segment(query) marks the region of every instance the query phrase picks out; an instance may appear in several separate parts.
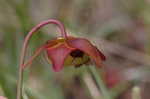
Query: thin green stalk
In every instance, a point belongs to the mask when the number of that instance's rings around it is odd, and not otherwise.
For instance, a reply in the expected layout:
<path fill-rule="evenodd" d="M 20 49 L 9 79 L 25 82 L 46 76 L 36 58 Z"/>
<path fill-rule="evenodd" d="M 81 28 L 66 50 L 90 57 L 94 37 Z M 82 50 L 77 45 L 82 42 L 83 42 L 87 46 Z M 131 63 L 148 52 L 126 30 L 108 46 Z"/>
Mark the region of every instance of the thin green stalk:
<path fill-rule="evenodd" d="M 103 95 L 104 99 L 113 99 L 110 94 L 102 79 L 101 77 L 97 72 L 96 68 L 93 66 L 89 66 L 89 69 L 94 77 L 99 87 L 100 88 Z"/>
<path fill-rule="evenodd" d="M 23 79 L 23 69 L 19 67 L 19 74 L 17 88 L 17 99 L 21 99 L 22 97 L 22 91 Z"/>

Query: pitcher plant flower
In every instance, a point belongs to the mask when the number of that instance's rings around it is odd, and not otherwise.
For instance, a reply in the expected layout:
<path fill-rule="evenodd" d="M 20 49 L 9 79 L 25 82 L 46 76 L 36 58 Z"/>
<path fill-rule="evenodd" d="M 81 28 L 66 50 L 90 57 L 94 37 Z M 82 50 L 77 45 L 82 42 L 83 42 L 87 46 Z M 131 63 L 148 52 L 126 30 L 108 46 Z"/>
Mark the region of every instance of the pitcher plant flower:
<path fill-rule="evenodd" d="M 105 56 L 88 40 L 84 38 L 80 38 L 76 37 L 68 36 L 65 30 L 65 28 L 63 24 L 59 21 L 54 19 L 49 19 L 49 20 L 42 22 L 33 28 L 27 35 L 24 41 L 22 51 L 20 60 L 19 75 L 17 94 L 17 99 L 20 99 L 22 91 L 22 77 L 23 73 L 22 73 L 25 68 L 29 66 L 32 62 L 41 52 L 45 51 L 47 56 L 47 60 L 51 62 L 52 63 L 52 67 L 55 72 L 58 72 L 63 69 L 64 66 L 72 65 L 73 66 L 78 67 L 90 61 L 91 60 L 93 60 L 97 67 L 101 67 L 103 59 L 104 60 L 105 60 Z M 34 33 L 42 27 L 46 25 L 49 24 L 56 24 L 59 28 L 61 35 L 60 37 L 57 37 L 52 40 L 49 40 L 35 51 L 34 55 L 29 58 L 30 59 L 25 62 L 24 60 L 28 44 L 30 39 Z"/>

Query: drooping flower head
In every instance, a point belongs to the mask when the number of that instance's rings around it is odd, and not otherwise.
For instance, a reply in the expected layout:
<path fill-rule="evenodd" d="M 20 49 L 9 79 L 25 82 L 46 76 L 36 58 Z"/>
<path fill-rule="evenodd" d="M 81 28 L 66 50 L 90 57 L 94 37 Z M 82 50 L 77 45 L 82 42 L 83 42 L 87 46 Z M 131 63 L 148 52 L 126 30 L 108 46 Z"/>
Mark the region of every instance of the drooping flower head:
<path fill-rule="evenodd" d="M 105 56 L 93 45 L 92 45 L 90 41 L 84 38 L 73 37 L 71 36 L 67 36 L 64 26 L 62 23 L 56 20 L 52 19 L 45 21 L 41 23 L 32 29 L 27 36 L 25 40 L 24 47 L 26 49 L 27 44 L 29 39 L 35 31 L 39 29 L 41 27 L 47 24 L 52 23 L 58 25 L 62 35 L 60 36 L 62 37 L 58 37 L 52 40 L 50 40 L 48 41 L 39 48 L 38 48 L 33 56 L 24 64 L 23 62 L 22 67 L 23 68 L 24 68 L 33 61 L 36 56 L 40 54 L 43 50 L 45 50 L 47 54 L 47 57 L 48 61 L 51 61 L 52 65 L 54 71 L 58 72 L 58 71 L 62 70 L 63 67 L 69 65 L 73 65 L 76 67 L 78 67 L 86 63 L 91 60 L 93 60 L 98 68 L 99 67 L 100 67 L 102 63 L 103 60 L 105 60 Z M 25 53 L 26 50 L 24 50 Z"/>

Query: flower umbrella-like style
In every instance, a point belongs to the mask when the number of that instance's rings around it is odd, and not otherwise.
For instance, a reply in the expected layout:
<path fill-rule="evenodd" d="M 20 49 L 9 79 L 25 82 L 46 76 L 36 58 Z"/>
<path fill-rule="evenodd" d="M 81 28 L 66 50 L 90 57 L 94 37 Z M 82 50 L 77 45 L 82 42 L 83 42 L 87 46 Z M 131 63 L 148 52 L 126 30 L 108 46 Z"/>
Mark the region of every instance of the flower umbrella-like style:
<path fill-rule="evenodd" d="M 86 63 L 91 60 L 93 60 L 98 68 L 99 67 L 100 67 L 102 63 L 103 60 L 105 60 L 105 56 L 93 45 L 88 40 L 84 38 L 80 38 L 69 36 L 67 36 L 67 34 L 65 30 L 64 25 L 60 22 L 57 20 L 52 19 L 42 22 L 36 26 L 30 31 L 26 37 L 23 45 L 21 57 L 20 64 L 20 68 L 19 73 L 20 79 L 21 79 L 22 73 L 21 73 L 28 65 L 32 63 L 32 62 L 41 52 L 45 50 L 47 53 L 47 57 L 48 61 L 51 61 L 52 65 L 54 71 L 58 72 L 58 71 L 62 70 L 63 66 L 69 65 L 73 65 L 77 67 L 82 65 L 82 64 Z M 35 54 L 26 62 L 24 62 L 24 59 L 28 43 L 29 43 L 29 40 L 36 31 L 45 25 L 50 24 L 50 23 L 58 25 L 61 32 L 61 37 L 58 37 L 52 40 L 50 40 L 48 41 L 35 51 Z M 20 80 L 19 80 L 18 84 L 20 83 L 20 87 L 18 86 L 18 90 L 20 89 L 21 91 L 21 84 L 22 80 Z M 21 97 L 19 95 L 16 97 Z M 21 93 L 17 93 L 19 94 Z M 16 98 L 18 99 L 20 98 Z"/>

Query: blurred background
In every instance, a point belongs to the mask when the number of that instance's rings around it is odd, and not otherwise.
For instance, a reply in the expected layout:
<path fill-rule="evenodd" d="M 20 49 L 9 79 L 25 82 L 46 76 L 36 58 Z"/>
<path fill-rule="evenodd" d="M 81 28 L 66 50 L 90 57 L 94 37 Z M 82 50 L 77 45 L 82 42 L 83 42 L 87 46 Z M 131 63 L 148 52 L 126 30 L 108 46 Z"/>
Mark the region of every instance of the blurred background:
<path fill-rule="evenodd" d="M 75 68 L 71 66 L 64 68 L 62 72 L 56 73 L 52 71 L 51 64 L 48 64 L 42 53 L 33 63 L 31 67 L 25 70 L 24 77 L 24 93 L 23 95 L 24 99 L 105 99 L 107 95 L 111 97 L 107 99 L 150 99 L 150 77 L 149 79 L 150 71 L 150 4 L 150 0 L 0 0 L 0 95 L 8 97 L 8 99 L 16 99 L 16 85 L 18 74 L 18 67 L 21 48 L 25 37 L 30 29 L 40 22 L 52 18 L 59 19 L 65 24 L 68 34 L 71 35 L 87 38 L 103 52 L 107 59 L 104 63 L 104 69 L 93 69 L 95 66 L 83 66 L 79 68 Z M 53 25 L 47 25 L 38 32 L 37 35 L 33 35 L 32 39 L 29 44 L 27 58 L 32 55 L 36 48 L 43 44 L 48 40 L 53 38 L 59 35 L 57 28 Z"/>

